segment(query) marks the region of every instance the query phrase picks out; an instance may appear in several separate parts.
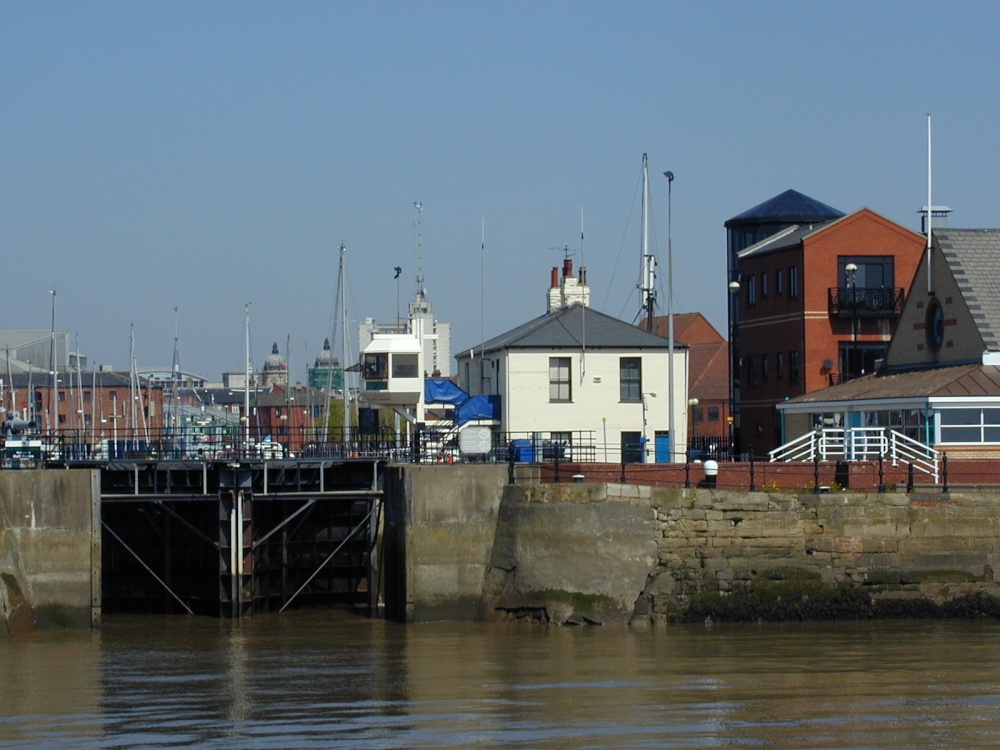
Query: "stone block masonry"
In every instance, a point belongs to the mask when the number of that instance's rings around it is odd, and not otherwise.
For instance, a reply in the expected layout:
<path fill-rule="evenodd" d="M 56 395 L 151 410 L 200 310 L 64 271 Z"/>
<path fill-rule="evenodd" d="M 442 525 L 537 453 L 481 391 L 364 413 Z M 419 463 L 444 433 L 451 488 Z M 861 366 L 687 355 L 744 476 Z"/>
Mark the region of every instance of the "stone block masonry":
<path fill-rule="evenodd" d="M 101 603 L 100 566 L 101 552 L 99 472 L 87 470 L 24 470 L 0 472 L 0 635 L 14 634 L 42 627 L 96 627 L 100 625 Z"/>
<path fill-rule="evenodd" d="M 407 550 L 394 558 L 406 571 L 408 616 L 393 615 L 388 605 L 390 571 L 387 565 L 387 614 L 397 619 L 520 618 L 561 623 L 665 622 L 685 617 L 695 602 L 708 596 L 728 597 L 777 582 L 798 581 L 800 597 L 821 596 L 819 588 L 849 590 L 854 602 L 922 602 L 934 606 L 966 596 L 1000 597 L 994 571 L 1000 550 L 1000 496 L 970 493 L 931 494 L 861 493 L 799 494 L 663 488 L 613 484 L 506 484 L 496 473 L 472 495 L 446 487 L 468 485 L 477 468 L 467 466 L 462 477 L 444 467 L 399 483 L 399 489 L 419 499 L 406 522 L 406 502 L 387 491 L 387 521 L 407 527 Z M 856 616 L 873 616 L 866 604 Z"/>

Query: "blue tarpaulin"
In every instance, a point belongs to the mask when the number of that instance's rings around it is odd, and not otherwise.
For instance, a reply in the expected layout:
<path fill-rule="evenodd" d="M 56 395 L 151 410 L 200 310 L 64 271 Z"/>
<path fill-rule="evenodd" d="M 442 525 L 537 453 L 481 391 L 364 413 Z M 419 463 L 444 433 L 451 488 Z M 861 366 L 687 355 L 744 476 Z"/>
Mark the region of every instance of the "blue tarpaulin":
<path fill-rule="evenodd" d="M 449 404 L 455 406 L 455 423 L 460 426 L 472 420 L 480 419 L 489 420 L 500 420 L 500 396 L 471 396 L 449 379 L 426 379 L 424 383 L 425 393 L 425 402 L 429 404 Z"/>
<path fill-rule="evenodd" d="M 489 420 L 500 420 L 500 396 L 473 396 L 463 403 L 456 407 L 456 423 L 461 426 L 469 421 L 478 419 Z"/>
<path fill-rule="evenodd" d="M 431 403 L 435 404 L 439 403 L 457 405 L 466 401 L 470 398 L 469 394 L 462 389 L 450 380 L 446 379 L 425 379 L 424 384 L 425 392 L 424 399 L 426 403 Z"/>

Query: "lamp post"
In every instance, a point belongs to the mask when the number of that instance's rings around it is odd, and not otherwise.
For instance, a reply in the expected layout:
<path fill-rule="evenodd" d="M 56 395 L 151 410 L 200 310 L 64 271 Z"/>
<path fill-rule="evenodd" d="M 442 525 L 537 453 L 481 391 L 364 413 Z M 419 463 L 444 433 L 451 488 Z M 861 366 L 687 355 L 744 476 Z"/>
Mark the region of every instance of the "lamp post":
<path fill-rule="evenodd" d="M 667 306 L 668 332 L 668 411 L 669 448 L 668 463 L 674 463 L 675 443 L 676 444 L 673 363 L 674 365 L 674 331 L 673 308 L 673 294 L 672 283 L 673 279 L 672 260 L 672 183 L 675 175 L 670 171 L 665 171 L 664 175 L 668 181 L 668 257 Z"/>
<path fill-rule="evenodd" d="M 729 337 L 729 414 L 727 420 L 729 428 L 729 446 L 732 459 L 736 449 L 735 438 L 736 390 L 735 392 L 737 359 L 736 326 L 736 311 L 738 304 L 738 296 L 741 286 L 739 281 L 734 280 L 729 283 L 728 288 L 730 296 Z"/>
<path fill-rule="evenodd" d="M 861 370 L 858 358 L 857 325 L 857 304 L 856 281 L 856 274 L 858 267 L 854 262 L 846 264 L 845 269 L 848 275 L 848 280 L 852 313 L 851 320 L 852 342 L 852 354 L 853 366 L 850 368 L 852 377 L 857 377 Z"/>

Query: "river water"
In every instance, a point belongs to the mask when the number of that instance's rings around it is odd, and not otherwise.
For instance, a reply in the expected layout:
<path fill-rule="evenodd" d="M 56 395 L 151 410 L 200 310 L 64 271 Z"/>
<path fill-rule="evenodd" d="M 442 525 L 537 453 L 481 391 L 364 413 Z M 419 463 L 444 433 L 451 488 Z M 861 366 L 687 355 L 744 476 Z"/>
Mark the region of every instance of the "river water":
<path fill-rule="evenodd" d="M 94 748 L 437 748 L 460 747 L 580 748 L 863 748 L 992 747 L 1000 744 L 1000 622 L 943 621 L 681 626 L 653 628 L 557 627 L 523 624 L 434 623 L 406 626 L 360 618 L 344 612 L 297 612 L 234 623 L 201 618 L 108 616 L 98 632 L 51 631 L 0 640 L 0 748 L 51 747 Z"/>

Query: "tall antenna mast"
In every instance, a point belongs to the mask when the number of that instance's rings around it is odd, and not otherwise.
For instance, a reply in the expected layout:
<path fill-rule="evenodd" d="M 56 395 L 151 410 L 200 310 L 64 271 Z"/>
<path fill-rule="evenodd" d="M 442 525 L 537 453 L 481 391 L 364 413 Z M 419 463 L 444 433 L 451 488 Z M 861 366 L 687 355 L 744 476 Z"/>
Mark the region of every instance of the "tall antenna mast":
<path fill-rule="evenodd" d="M 414 250 L 415 258 L 414 262 L 415 272 L 415 299 L 419 299 L 422 295 L 424 278 L 422 272 L 422 252 L 421 243 L 422 239 L 421 235 L 422 225 L 422 202 L 416 200 L 413 204 L 417 212 L 417 222 L 415 226 L 415 235 Z"/>
<path fill-rule="evenodd" d="M 644 153 L 642 159 L 642 178 L 643 182 L 642 201 L 642 238 L 641 247 L 643 304 L 646 312 L 646 330 L 652 331 L 656 292 L 655 287 L 656 260 L 654 255 L 649 252 L 649 191 L 647 154 Z"/>

